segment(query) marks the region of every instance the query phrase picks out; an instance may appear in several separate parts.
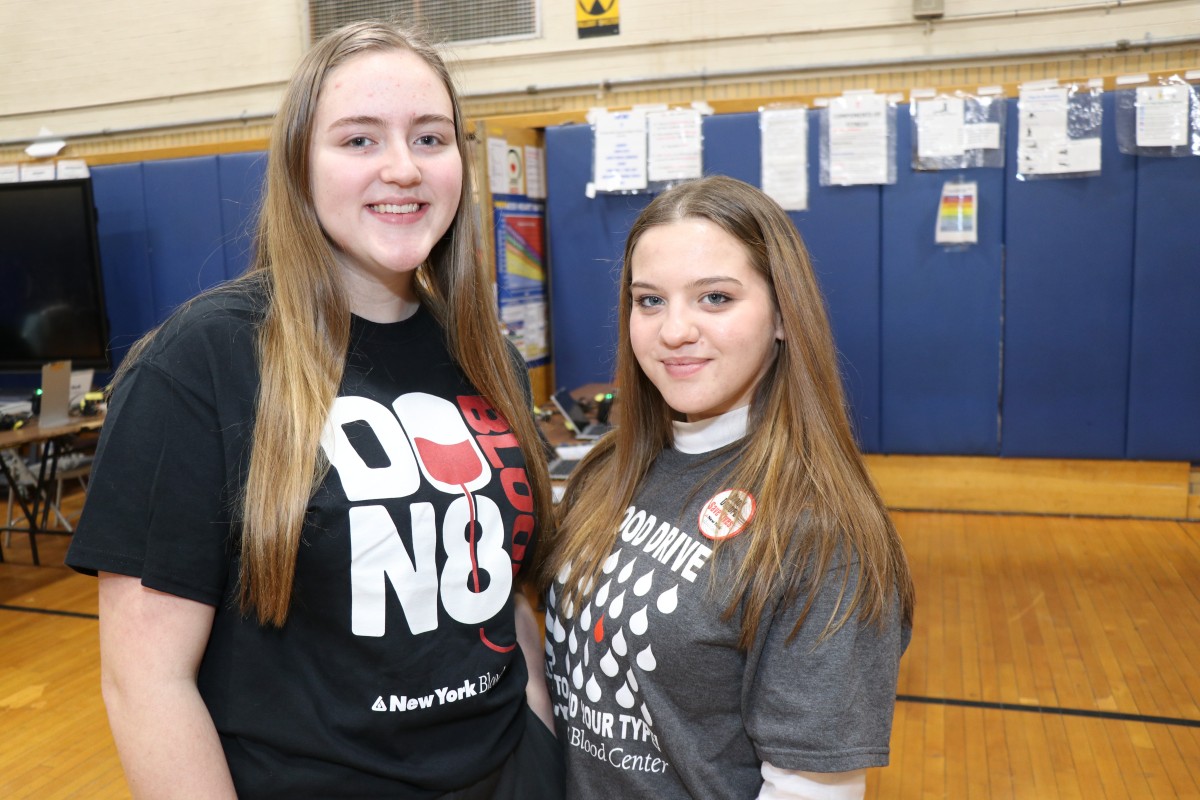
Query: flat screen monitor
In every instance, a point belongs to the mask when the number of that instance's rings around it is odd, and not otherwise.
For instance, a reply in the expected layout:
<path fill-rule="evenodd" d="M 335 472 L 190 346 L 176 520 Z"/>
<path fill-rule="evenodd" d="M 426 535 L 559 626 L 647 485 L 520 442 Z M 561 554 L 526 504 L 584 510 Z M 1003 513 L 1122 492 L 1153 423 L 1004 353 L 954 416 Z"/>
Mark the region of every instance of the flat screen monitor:
<path fill-rule="evenodd" d="M 12 372 L 36 372 L 47 362 L 69 360 L 77 367 L 108 369 L 108 321 L 105 307 L 91 179 L 65 180 L 0 184 L 0 370 Z"/>

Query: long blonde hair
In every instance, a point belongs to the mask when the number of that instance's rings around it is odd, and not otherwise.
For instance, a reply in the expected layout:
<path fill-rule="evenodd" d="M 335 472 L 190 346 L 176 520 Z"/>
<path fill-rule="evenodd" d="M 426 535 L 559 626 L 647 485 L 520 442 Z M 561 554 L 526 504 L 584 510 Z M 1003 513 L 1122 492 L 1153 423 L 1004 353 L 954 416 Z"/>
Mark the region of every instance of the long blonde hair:
<path fill-rule="evenodd" d="M 415 33 L 388 22 L 368 21 L 350 24 L 325 36 L 302 59 L 287 87 L 273 127 L 254 258 L 249 271 L 235 282 L 259 281 L 267 290 L 267 309 L 257 337 L 261 376 L 247 482 L 240 503 L 241 552 L 239 581 L 241 611 L 256 614 L 261 624 L 282 625 L 288 615 L 306 506 L 330 467 L 318 444 L 321 432 L 341 382 L 349 343 L 351 315 L 334 250 L 318 221 L 312 194 L 309 157 L 315 111 L 325 79 L 334 68 L 363 53 L 401 50 L 418 54 L 441 79 L 453 105 L 457 146 L 462 159 L 464 180 L 457 213 L 448 230 L 415 273 L 419 298 L 444 327 L 448 350 L 476 388 L 509 423 L 521 444 L 540 532 L 553 514 L 544 451 L 495 313 L 492 278 L 483 259 L 478 207 L 470 187 L 471 159 L 460 103 L 447 67 L 434 47 Z M 134 361 L 144 342 L 126 358 L 122 370 Z"/>
<path fill-rule="evenodd" d="M 658 195 L 634 222 L 626 242 L 620 289 L 616 381 L 619 387 L 619 424 L 575 470 L 560 505 L 558 543 L 545 567 L 546 579 L 569 568 L 562 602 L 580 606 L 584 589 L 594 581 L 615 543 L 621 518 L 656 456 L 673 442 L 672 411 L 639 366 L 630 343 L 632 256 L 641 237 L 651 228 L 690 218 L 708 219 L 744 245 L 751 264 L 770 284 L 784 330 L 784 341 L 754 393 L 747 436 L 727 485 L 748 487 L 758 500 L 745 553 L 735 569 L 727 620 L 741 611 L 741 647 L 750 647 L 763 614 L 779 599 L 784 608 L 798 607 L 793 633 L 798 631 L 830 566 L 840 561 L 843 593 L 854 569 L 858 572 L 852 597 L 842 596 L 832 618 L 825 620 L 822 638 L 837 630 L 855 613 L 865 622 L 881 623 L 897 593 L 903 620 L 911 622 L 915 595 L 901 543 L 861 458 L 848 421 L 827 313 L 804 243 L 784 211 L 758 189 L 732 178 L 715 176 L 683 184 Z"/>

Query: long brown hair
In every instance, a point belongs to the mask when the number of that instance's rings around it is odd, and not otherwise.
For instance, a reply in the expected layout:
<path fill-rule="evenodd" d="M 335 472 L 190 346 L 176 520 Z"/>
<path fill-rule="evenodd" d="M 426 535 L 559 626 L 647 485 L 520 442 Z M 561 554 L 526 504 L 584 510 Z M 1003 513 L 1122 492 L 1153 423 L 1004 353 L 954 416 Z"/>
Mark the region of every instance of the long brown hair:
<path fill-rule="evenodd" d="M 287 619 L 306 506 L 330 466 L 319 446 L 320 434 L 341 382 L 349 343 L 351 315 L 335 253 L 318 220 L 312 194 L 309 157 L 315 111 L 326 77 L 338 66 L 363 53 L 400 50 L 415 53 L 439 76 L 452 102 L 457 145 L 463 164 L 464 180 L 457 213 L 448 230 L 415 273 L 419 299 L 444 326 L 448 349 L 471 382 L 510 424 L 520 442 L 541 532 L 553 515 L 544 452 L 496 315 L 491 275 L 483 258 L 477 206 L 470 184 L 471 157 L 458 95 L 446 65 L 436 49 L 416 33 L 388 22 L 368 21 L 350 24 L 327 35 L 304 56 L 288 84 L 273 126 L 254 260 L 241 281 L 260 281 L 267 289 L 267 309 L 257 337 L 261 376 L 248 476 L 240 504 L 241 541 L 240 598 L 242 613 L 255 613 L 262 624 L 281 625 Z M 121 369 L 133 362 L 144 343 L 139 343 Z"/>
<path fill-rule="evenodd" d="M 842 596 L 832 617 L 824 622 L 822 637 L 830 635 L 856 613 L 862 621 L 880 623 L 898 593 L 902 619 L 911 623 L 915 595 L 902 545 L 856 446 L 847 415 L 833 341 L 824 303 L 804 244 L 784 210 L 758 189 L 729 177 L 715 176 L 682 184 L 656 197 L 634 222 L 626 242 L 620 289 L 616 381 L 620 388 L 619 425 L 576 467 L 559 508 L 560 526 L 556 547 L 545 567 L 547 576 L 566 574 L 562 603 L 579 607 L 586 587 L 596 579 L 617 538 L 620 520 L 656 456 L 673 441 L 672 410 L 639 366 L 629 341 L 633 252 L 642 236 L 653 227 L 692 218 L 709 220 L 744 245 L 751 264 L 770 284 L 785 336 L 751 403 L 748 433 L 728 485 L 749 487 L 759 501 L 743 556 L 735 568 L 727 619 L 741 611 L 741 647 L 750 647 L 764 612 L 779 598 L 786 608 L 798 607 L 793 635 L 808 616 L 813 599 L 831 565 L 840 561 L 843 593 L 856 570 L 853 596 Z"/>

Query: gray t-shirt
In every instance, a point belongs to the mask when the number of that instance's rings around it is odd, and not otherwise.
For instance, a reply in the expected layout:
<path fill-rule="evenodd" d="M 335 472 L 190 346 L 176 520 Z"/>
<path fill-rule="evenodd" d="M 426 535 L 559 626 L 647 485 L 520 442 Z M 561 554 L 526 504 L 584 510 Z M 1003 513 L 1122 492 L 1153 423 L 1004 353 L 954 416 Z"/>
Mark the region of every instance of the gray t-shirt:
<path fill-rule="evenodd" d="M 764 619 L 748 652 L 739 651 L 740 616 L 721 620 L 728 601 L 730 565 L 737 562 L 752 529 L 728 539 L 714 557 L 710 534 L 729 487 L 722 482 L 727 471 L 712 479 L 713 459 L 666 449 L 656 461 L 624 518 L 613 550 L 583 609 L 561 608 L 561 577 L 547 594 L 547 666 L 559 735 L 566 753 L 569 799 L 754 798 L 762 785 L 762 761 L 783 769 L 835 772 L 887 765 L 899 660 L 909 638 L 896 604 L 882 630 L 852 620 L 825 642 L 815 644 L 842 588 L 840 570 L 832 571 L 799 634 L 787 642 L 800 609 L 792 608 Z"/>

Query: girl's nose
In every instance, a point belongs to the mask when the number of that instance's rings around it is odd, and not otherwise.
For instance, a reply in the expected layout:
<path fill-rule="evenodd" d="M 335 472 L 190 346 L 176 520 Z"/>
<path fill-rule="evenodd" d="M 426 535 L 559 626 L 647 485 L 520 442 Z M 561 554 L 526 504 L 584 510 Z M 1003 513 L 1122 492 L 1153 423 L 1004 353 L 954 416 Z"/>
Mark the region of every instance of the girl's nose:
<path fill-rule="evenodd" d="M 409 148 L 403 145 L 388 148 L 388 150 L 379 175 L 384 182 L 404 186 L 410 186 L 420 182 L 421 175 L 420 170 Z"/>
<path fill-rule="evenodd" d="M 669 346 L 676 347 L 695 341 L 698 337 L 698 328 L 694 322 L 691 315 L 687 310 L 676 307 L 668 310 L 660 330 L 660 335 L 664 343 Z"/>

